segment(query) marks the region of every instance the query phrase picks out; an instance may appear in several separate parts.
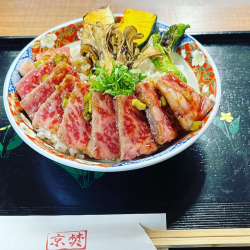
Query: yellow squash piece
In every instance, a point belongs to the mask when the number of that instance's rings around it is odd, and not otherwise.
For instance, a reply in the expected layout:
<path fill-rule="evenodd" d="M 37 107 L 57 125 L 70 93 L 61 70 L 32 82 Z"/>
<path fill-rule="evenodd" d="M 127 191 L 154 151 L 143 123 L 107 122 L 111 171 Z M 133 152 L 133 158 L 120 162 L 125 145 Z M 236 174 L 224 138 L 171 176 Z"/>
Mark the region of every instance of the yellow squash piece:
<path fill-rule="evenodd" d="M 120 28 L 122 32 L 124 31 L 125 27 L 132 25 L 136 28 L 138 33 L 141 33 L 145 36 L 141 39 L 136 40 L 134 41 L 139 44 L 137 45 L 141 48 L 146 44 L 150 36 L 154 29 L 157 19 L 157 15 L 146 12 L 130 9 L 126 9 L 124 12 L 124 16 L 119 24 L 121 27 Z"/>
<path fill-rule="evenodd" d="M 110 24 L 115 23 L 115 18 L 113 14 L 109 5 L 106 6 L 102 8 L 98 9 L 86 14 L 83 18 L 83 27 L 84 29 L 87 25 L 88 24 L 96 24 L 97 21 L 101 22 L 103 24 Z"/>

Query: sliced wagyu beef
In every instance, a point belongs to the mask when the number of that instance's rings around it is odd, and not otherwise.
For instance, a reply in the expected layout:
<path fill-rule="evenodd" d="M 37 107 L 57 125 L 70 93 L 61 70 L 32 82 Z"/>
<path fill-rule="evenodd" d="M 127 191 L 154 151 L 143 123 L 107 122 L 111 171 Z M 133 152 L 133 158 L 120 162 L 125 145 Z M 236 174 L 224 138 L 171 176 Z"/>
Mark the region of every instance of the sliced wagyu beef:
<path fill-rule="evenodd" d="M 70 55 L 70 47 L 66 46 L 58 48 L 55 49 L 55 48 L 48 50 L 36 55 L 35 59 L 37 60 L 35 61 L 38 61 L 45 57 L 49 57 L 54 56 L 58 53 L 64 53 L 69 59 Z"/>
<path fill-rule="evenodd" d="M 115 108 L 115 100 L 112 95 L 106 94 L 104 96 L 102 92 L 94 92 L 92 95 L 92 125 L 91 138 L 86 149 L 86 152 L 88 155 L 97 159 L 114 159 L 119 158 L 120 154 L 120 148 L 118 131 L 117 126 L 117 116 Z"/>
<path fill-rule="evenodd" d="M 177 121 L 172 110 L 166 105 L 162 107 L 158 92 L 151 83 L 145 83 L 141 82 L 136 85 L 135 91 L 140 101 L 147 105 L 146 114 L 150 127 L 151 131 L 154 136 L 156 142 L 161 145 L 166 142 L 169 142 L 177 137 L 180 129 L 180 126 Z"/>
<path fill-rule="evenodd" d="M 35 68 L 34 64 L 32 63 L 27 59 L 28 60 L 26 60 L 23 62 L 18 70 L 18 72 L 19 72 L 21 76 L 25 76 L 28 72 Z"/>
<path fill-rule="evenodd" d="M 48 129 L 52 132 L 56 133 L 62 121 L 62 119 L 64 112 L 64 108 L 66 107 L 67 101 L 72 91 L 73 91 L 75 82 L 79 82 L 79 79 L 71 75 L 67 75 L 50 97 L 40 106 L 38 110 L 35 114 L 33 119 L 32 124 L 35 128 L 42 127 Z"/>
<path fill-rule="evenodd" d="M 38 110 L 41 105 L 47 100 L 55 90 L 55 85 L 59 85 L 63 80 L 66 75 L 69 74 L 77 77 L 77 73 L 75 71 L 70 65 L 65 62 L 60 61 L 57 65 L 56 67 L 50 75 L 38 86 L 23 99 L 20 103 L 22 107 L 26 112 L 31 120 L 32 120 L 35 114 Z"/>
<path fill-rule="evenodd" d="M 76 148 L 84 151 L 90 139 L 91 131 L 91 126 L 90 121 L 85 120 L 83 117 L 84 98 L 84 95 L 89 92 L 89 85 L 82 82 L 76 81 L 74 89 L 71 94 L 64 112 L 63 119 L 58 131 L 57 136 L 69 147 Z"/>
<path fill-rule="evenodd" d="M 61 61 L 68 62 L 70 65 L 70 58 L 69 54 L 64 51 L 59 51 L 57 52 L 53 52 L 53 56 L 50 52 L 49 55 L 41 56 L 40 64 L 36 67 L 28 61 L 28 60 L 21 65 L 19 69 L 20 74 L 25 74 L 23 78 L 15 85 L 15 87 L 18 93 L 22 99 L 34 89 L 42 83 L 46 77 L 50 75 L 55 68 L 58 62 Z M 67 51 L 69 50 L 68 48 Z"/>
<path fill-rule="evenodd" d="M 168 74 L 164 76 L 157 81 L 156 86 L 165 97 L 171 108 L 174 112 L 175 116 L 179 121 L 181 126 L 186 130 L 189 131 L 191 127 L 194 122 L 201 121 L 210 110 L 214 106 L 215 102 L 206 97 L 199 94 L 192 88 L 182 81 L 179 77 L 172 73 L 168 73 Z"/>
<path fill-rule="evenodd" d="M 45 78 L 46 76 L 51 74 L 54 69 L 56 65 L 53 63 L 48 63 L 46 64 L 41 64 L 36 68 L 34 68 L 27 73 L 15 86 L 16 90 L 21 98 L 25 98 L 27 94 L 28 94 L 34 89 L 42 83 L 43 76 Z"/>
<path fill-rule="evenodd" d="M 132 100 L 136 98 L 135 95 L 126 96 L 124 95 L 118 95 L 117 98 L 117 104 L 118 122 L 120 145 L 120 160 L 130 160 L 135 158 L 141 155 L 148 155 L 152 153 L 157 150 L 157 145 L 152 134 L 144 111 L 141 111 L 132 105 Z"/>

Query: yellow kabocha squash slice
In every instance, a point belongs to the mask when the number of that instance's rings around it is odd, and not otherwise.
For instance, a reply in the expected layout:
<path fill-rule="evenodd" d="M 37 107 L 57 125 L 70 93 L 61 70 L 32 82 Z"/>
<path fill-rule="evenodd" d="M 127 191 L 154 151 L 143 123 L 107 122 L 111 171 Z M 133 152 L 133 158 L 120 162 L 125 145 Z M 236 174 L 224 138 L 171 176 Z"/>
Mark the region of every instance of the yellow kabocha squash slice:
<path fill-rule="evenodd" d="M 136 43 L 138 43 L 139 48 L 142 48 L 147 42 L 154 29 L 155 25 L 157 21 L 157 15 L 155 14 L 150 13 L 131 9 L 127 9 L 124 11 L 124 15 L 120 23 L 119 23 L 121 31 L 123 32 L 125 28 L 126 27 L 131 25 L 135 27 L 136 28 L 138 33 L 141 33 L 145 36 L 141 39 L 135 40 Z"/>
<path fill-rule="evenodd" d="M 83 28 L 85 28 L 87 24 L 96 24 L 97 21 L 101 22 L 103 24 L 108 24 L 115 23 L 115 21 L 116 21 L 114 16 L 109 5 L 106 6 L 101 8 L 93 11 L 89 13 L 86 14 L 83 18 Z"/>

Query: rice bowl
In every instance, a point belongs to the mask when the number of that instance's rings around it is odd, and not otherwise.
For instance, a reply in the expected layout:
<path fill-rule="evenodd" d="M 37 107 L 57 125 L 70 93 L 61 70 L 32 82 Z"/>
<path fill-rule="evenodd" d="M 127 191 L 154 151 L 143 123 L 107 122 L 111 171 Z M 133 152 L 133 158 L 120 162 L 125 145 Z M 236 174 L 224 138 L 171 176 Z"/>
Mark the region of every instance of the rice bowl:
<path fill-rule="evenodd" d="M 37 38 L 23 49 L 13 63 L 6 77 L 4 88 L 4 99 L 5 109 L 9 119 L 13 127 L 24 141 L 37 151 L 40 153 L 53 160 L 72 167 L 94 171 L 103 171 L 110 172 L 131 170 L 151 165 L 167 159 L 179 153 L 191 145 L 194 141 L 198 139 L 211 123 L 218 109 L 220 98 L 220 80 L 217 69 L 213 61 L 209 55 L 199 43 L 193 38 L 187 35 L 182 39 L 182 43 L 176 48 L 176 52 L 180 55 L 182 50 L 188 46 L 188 43 L 195 43 L 197 47 L 201 50 L 207 59 L 207 61 L 211 66 L 215 75 L 213 79 L 216 83 L 213 93 L 211 91 L 210 95 L 216 100 L 216 105 L 206 118 L 206 121 L 201 129 L 194 133 L 191 133 L 176 141 L 166 149 L 153 155 L 130 161 L 124 161 L 120 162 L 114 161 L 108 161 L 95 160 L 88 157 L 84 157 L 84 152 L 76 149 L 67 147 L 56 135 L 41 127 L 36 130 L 32 130 L 36 133 L 36 137 L 32 139 L 30 135 L 22 130 L 21 131 L 20 124 L 27 124 L 22 118 L 20 114 L 20 110 L 14 103 L 14 99 L 17 98 L 15 93 L 14 84 L 18 81 L 13 76 L 18 78 L 16 73 L 18 66 L 25 58 L 31 58 L 31 46 L 34 41 L 38 40 L 49 32 L 46 32 Z M 145 72 L 151 80 L 162 75 L 163 73 L 157 70 L 151 62 L 145 62 L 147 70 Z M 81 18 L 58 26 L 49 31 L 57 30 L 63 27 L 72 25 L 81 22 Z M 77 46 L 72 46 L 71 53 L 73 60 L 79 60 L 79 47 L 77 51 Z M 178 68 L 186 74 L 184 65 L 178 65 Z M 162 30 L 167 27 L 167 25 L 159 22 L 158 23 Z M 200 92 L 202 89 L 202 81 L 197 81 Z M 80 75 L 82 80 L 86 79 L 85 75 Z M 47 139 L 42 143 L 37 137 L 41 139 Z M 16 115 L 13 115 L 13 109 Z M 50 146 L 55 147 L 52 150 Z M 191 68 L 193 73 L 195 71 Z M 110 169 L 106 167 L 111 166 Z"/>

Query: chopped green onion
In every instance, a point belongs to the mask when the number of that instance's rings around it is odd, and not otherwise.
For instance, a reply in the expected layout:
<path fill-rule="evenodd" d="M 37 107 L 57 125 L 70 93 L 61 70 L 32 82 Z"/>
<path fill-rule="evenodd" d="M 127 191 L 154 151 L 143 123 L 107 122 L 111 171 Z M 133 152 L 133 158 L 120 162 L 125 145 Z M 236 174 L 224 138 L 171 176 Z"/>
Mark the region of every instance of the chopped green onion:
<path fill-rule="evenodd" d="M 41 80 L 43 82 L 47 79 L 49 75 L 47 74 L 43 75 L 43 76 Z"/>
<path fill-rule="evenodd" d="M 165 98 L 166 97 L 162 96 L 160 98 L 161 105 L 163 108 L 166 107 L 167 103 Z"/>
<path fill-rule="evenodd" d="M 84 96 L 84 101 L 85 103 L 90 101 L 92 97 L 92 94 L 90 93 L 85 93 Z"/>
<path fill-rule="evenodd" d="M 87 115 L 89 113 L 87 109 L 84 109 L 82 112 L 83 117 Z"/>
<path fill-rule="evenodd" d="M 62 58 L 60 54 L 56 54 L 54 57 L 54 61 L 57 63 L 62 60 Z"/>
<path fill-rule="evenodd" d="M 192 96 L 190 94 L 186 93 L 183 94 L 186 99 L 190 101 L 192 98 Z"/>
<path fill-rule="evenodd" d="M 90 99 L 89 104 L 89 113 L 92 113 L 92 101 Z"/>
<path fill-rule="evenodd" d="M 140 69 L 133 69 L 129 71 L 129 72 L 133 74 L 137 74 L 141 73 Z"/>
<path fill-rule="evenodd" d="M 102 91 L 111 95 L 115 97 L 119 95 L 130 95 L 134 92 L 135 86 L 145 78 L 146 78 L 146 75 L 142 74 L 139 69 L 135 69 L 129 70 L 127 66 L 120 63 L 116 64 L 113 61 L 113 68 L 110 74 L 105 68 L 100 66 L 99 64 L 90 72 L 89 79 L 91 83 L 90 92 L 98 91 Z"/>
<path fill-rule="evenodd" d="M 92 117 L 90 113 L 87 113 L 87 114 L 83 116 L 86 121 L 90 121 Z"/>
<path fill-rule="evenodd" d="M 68 101 L 68 99 L 67 98 L 63 98 L 62 100 L 62 104 L 61 102 L 63 108 L 66 108 Z"/>
<path fill-rule="evenodd" d="M 201 121 L 197 121 L 193 122 L 190 128 L 190 131 L 195 131 L 199 129 L 201 125 Z"/>
<path fill-rule="evenodd" d="M 40 59 L 42 60 L 47 60 L 51 57 L 49 56 L 45 56 Z"/>
<path fill-rule="evenodd" d="M 145 110 L 146 108 L 146 104 L 142 102 L 137 99 L 133 99 L 132 101 L 132 105 L 134 106 L 139 110 Z"/>
<path fill-rule="evenodd" d="M 36 61 L 35 63 L 34 61 L 34 66 L 37 67 L 41 64 L 41 61 Z"/>
<path fill-rule="evenodd" d="M 89 102 L 86 102 L 84 105 L 84 109 L 89 110 Z"/>

